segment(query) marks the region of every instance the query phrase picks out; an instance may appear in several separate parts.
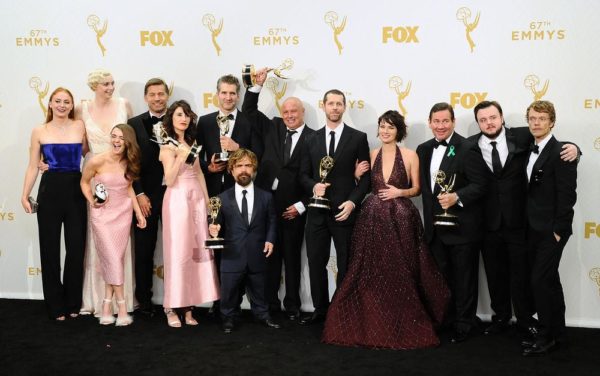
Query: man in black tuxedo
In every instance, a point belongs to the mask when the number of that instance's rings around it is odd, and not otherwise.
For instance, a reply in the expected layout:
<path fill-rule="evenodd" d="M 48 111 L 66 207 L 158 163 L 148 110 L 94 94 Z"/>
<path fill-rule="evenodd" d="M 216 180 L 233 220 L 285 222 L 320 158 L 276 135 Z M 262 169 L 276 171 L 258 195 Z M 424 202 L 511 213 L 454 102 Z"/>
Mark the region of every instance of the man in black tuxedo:
<path fill-rule="evenodd" d="M 200 117 L 197 124 L 197 143 L 202 146 L 200 157 L 202 168 L 205 176 L 209 197 L 215 196 L 234 185 L 234 179 L 226 172 L 227 162 L 218 160 L 214 155 L 223 151 L 232 152 L 242 148 L 246 148 L 253 151 L 260 158 L 263 148 L 259 133 L 254 128 L 243 112 L 237 110 L 237 105 L 239 101 L 240 83 L 238 79 L 231 75 L 226 75 L 219 78 L 217 85 L 217 93 L 219 110 Z M 226 132 L 222 136 L 217 120 L 217 116 L 226 116 Z"/>
<path fill-rule="evenodd" d="M 323 105 L 326 118 L 326 125 L 314 133 L 306 142 L 302 154 L 300 173 L 300 182 L 308 194 L 327 198 L 330 202 L 330 210 L 318 208 L 309 207 L 305 232 L 311 291 L 312 298 L 315 309 L 313 313 L 301 319 L 300 324 L 306 325 L 324 321 L 329 304 L 328 278 L 326 268 L 330 255 L 330 247 L 332 237 L 336 249 L 338 273 L 337 282 L 338 286 L 345 276 L 350 256 L 350 242 L 357 211 L 370 186 L 370 171 L 367 171 L 356 184 L 354 174 L 356 162 L 369 161 L 369 148 L 366 134 L 345 124 L 342 119 L 346 106 L 346 99 L 344 93 L 334 88 L 324 94 Z M 326 156 L 334 158 L 334 165 L 327 177 L 325 183 L 321 183 L 320 170 L 321 159 Z"/>
<path fill-rule="evenodd" d="M 529 128 L 535 140 L 526 167 L 526 171 L 529 183 L 528 187 L 526 209 L 527 214 L 529 254 L 531 262 L 531 280 L 536 310 L 538 314 L 539 330 L 533 342 L 524 341 L 523 356 L 542 355 L 556 348 L 557 342 L 564 335 L 565 325 L 565 302 L 558 269 L 563 250 L 572 232 L 572 224 L 576 199 L 577 164 L 563 161 L 560 157 L 562 145 L 551 133 L 555 124 L 556 116 L 553 104 L 547 101 L 536 101 L 529 106 L 526 113 Z"/>
<path fill-rule="evenodd" d="M 477 143 L 487 167 L 488 191 L 485 197 L 485 230 L 482 252 L 493 312 L 492 324 L 485 329 L 484 334 L 493 334 L 502 332 L 508 329 L 514 308 L 517 328 L 526 333 L 535 332 L 536 320 L 532 317 L 535 311 L 530 284 L 530 271 L 527 250 L 525 209 L 527 186 L 527 177 L 523 167 L 529 158 L 529 147 L 533 139 L 528 127 L 506 128 L 501 105 L 494 101 L 483 101 L 474 107 L 474 114 L 481 132 L 468 139 Z M 565 144 L 564 157 L 573 161 L 577 156 L 577 147 Z"/>
<path fill-rule="evenodd" d="M 252 150 L 260 158 L 263 148 L 260 134 L 252 125 L 246 116 L 236 108 L 239 101 L 240 83 L 236 76 L 226 75 L 219 78 L 217 82 L 217 93 L 219 110 L 200 117 L 197 124 L 197 143 L 202 146 L 200 157 L 200 163 L 205 177 L 209 198 L 217 195 L 234 186 L 234 179 L 226 170 L 227 162 L 218 160 L 215 155 L 224 151 L 231 153 L 241 148 Z M 223 136 L 217 120 L 217 116 L 226 118 Z M 215 252 L 215 260 L 218 272 L 220 267 L 221 252 Z M 213 314 L 218 311 L 218 300 L 208 313 Z"/>
<path fill-rule="evenodd" d="M 298 320 L 300 313 L 301 248 L 304 237 L 304 228 L 306 221 L 306 206 L 308 202 L 308 195 L 299 183 L 299 175 L 301 152 L 307 139 L 315 132 L 304 123 L 304 106 L 298 98 L 292 97 L 286 99 L 281 106 L 281 117 L 275 117 L 271 120 L 258 110 L 258 101 L 260 92 L 267 77 L 267 68 L 256 71 L 256 85 L 246 90 L 242 110 L 255 126 L 261 128 L 264 139 L 265 150 L 260 164 L 255 182 L 258 187 L 273 193 L 277 218 L 277 240 L 274 253 L 268 260 L 268 271 L 266 296 L 271 312 L 281 311 L 281 304 L 278 296 L 283 261 L 285 268 L 285 297 L 283 302 L 287 317 L 291 320 Z"/>
<path fill-rule="evenodd" d="M 219 214 L 219 225 L 209 225 L 209 230 L 212 236 L 216 236 L 222 226 L 224 230 L 223 235 L 228 245 L 221 258 L 221 297 L 220 310 L 222 317 L 223 332 L 230 333 L 234 328 L 234 317 L 243 291 L 242 286 L 246 285 L 253 314 L 257 320 L 268 327 L 276 329 L 280 327 L 270 316 L 265 294 L 267 259 L 272 253 L 276 235 L 276 218 L 272 195 L 254 185 L 252 179 L 258 164 L 256 154 L 246 149 L 241 148 L 232 154 L 228 162 L 228 170 L 233 176 L 236 182 L 234 186 L 219 195 L 222 204 Z"/>
<path fill-rule="evenodd" d="M 433 106 L 429 114 L 429 126 L 433 133 L 434 138 L 418 146 L 417 151 L 420 161 L 420 169 L 425 235 L 431 251 L 452 292 L 453 306 L 451 310 L 454 332 L 452 336 L 452 343 L 463 342 L 476 328 L 479 321 L 476 315 L 478 292 L 478 260 L 479 248 L 482 237 L 483 207 L 483 197 L 486 192 L 485 166 L 476 146 L 454 131 L 455 127 L 454 109 L 447 103 L 438 103 Z M 441 214 L 446 208 L 450 214 L 458 216 L 458 226 L 434 226 L 434 215 Z M 447 185 L 454 178 L 454 186 L 450 193 L 443 193 L 435 180 L 437 170 L 445 172 Z"/>
<path fill-rule="evenodd" d="M 154 259 L 154 253 L 157 241 L 158 223 L 161 217 L 162 202 L 166 187 L 163 183 L 163 167 L 158 158 L 159 152 L 159 145 L 151 141 L 154 136 L 153 127 L 161 121 L 166 111 L 169 92 L 166 84 L 161 78 L 151 78 L 144 86 L 144 99 L 148 106 L 148 111 L 129 119 L 128 123 L 135 130 L 137 142 L 140 148 L 141 156 L 141 168 L 140 179 L 134 181 L 133 186 L 141 210 L 146 219 L 147 225 L 144 229 L 134 226 L 135 248 L 135 295 L 139 305 L 137 312 L 151 317 L 154 313 L 151 299 L 152 295 L 152 286 Z"/>

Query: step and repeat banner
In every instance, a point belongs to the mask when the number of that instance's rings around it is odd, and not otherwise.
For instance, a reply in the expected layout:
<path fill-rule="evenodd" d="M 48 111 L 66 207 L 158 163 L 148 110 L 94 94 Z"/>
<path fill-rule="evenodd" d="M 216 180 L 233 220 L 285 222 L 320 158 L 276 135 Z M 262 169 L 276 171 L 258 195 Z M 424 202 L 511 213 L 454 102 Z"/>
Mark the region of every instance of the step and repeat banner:
<path fill-rule="evenodd" d="M 87 74 L 96 67 L 111 71 L 116 81 L 115 95 L 129 99 L 136 114 L 146 110 L 142 91 L 146 80 L 157 75 L 171 85 L 172 100 L 186 99 L 199 116 L 216 110 L 215 84 L 220 75 L 231 73 L 240 77 L 243 64 L 289 68 L 282 72 L 288 79 L 270 76 L 261 95 L 259 106 L 269 116 L 277 115 L 281 101 L 292 95 L 302 99 L 306 108 L 306 124 L 315 129 L 322 127 L 325 119 L 320 100 L 327 89 L 338 88 L 348 96 L 344 122 L 368 133 L 371 147 L 377 147 L 376 120 L 387 109 L 397 109 L 406 116 L 410 132 L 404 146 L 411 148 L 432 137 L 427 125 L 428 112 L 433 103 L 445 101 L 454 105 L 457 117 L 457 131 L 466 137 L 479 131 L 471 109 L 482 100 L 498 100 L 503 107 L 508 126 L 525 126 L 525 109 L 535 99 L 551 100 L 557 108 L 556 138 L 577 143 L 583 152 L 578 179 L 578 195 L 572 236 L 567 245 L 560 268 L 567 304 L 568 325 L 600 327 L 600 79 L 600 22 L 600 2 L 592 0 L 495 1 L 329 1 L 321 4 L 282 0 L 242 1 L 96 1 L 82 0 L 46 2 L 23 0 L 4 5 L 0 11 L 2 57 L 0 66 L 3 88 L 0 92 L 0 298 L 42 299 L 41 274 L 36 218 L 23 212 L 20 199 L 31 130 L 43 122 L 50 92 L 60 85 L 73 91 L 76 102 L 94 96 L 86 84 Z M 156 253 L 155 303 L 162 302 L 162 254 L 160 243 Z M 489 299 L 482 269 L 479 314 L 490 317 Z M 303 309 L 312 310 L 305 260 L 302 285 Z M 334 251 L 329 264 L 332 292 L 335 286 L 336 261 Z"/>

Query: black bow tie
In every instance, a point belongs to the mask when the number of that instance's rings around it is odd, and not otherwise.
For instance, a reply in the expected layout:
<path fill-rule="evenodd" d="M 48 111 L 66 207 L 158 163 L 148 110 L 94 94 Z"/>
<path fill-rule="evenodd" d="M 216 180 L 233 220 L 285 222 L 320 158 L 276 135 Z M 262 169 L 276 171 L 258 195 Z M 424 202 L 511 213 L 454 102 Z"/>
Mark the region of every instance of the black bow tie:
<path fill-rule="evenodd" d="M 234 115 L 231 113 L 227 115 L 221 115 L 230 120 L 234 120 Z"/>
<path fill-rule="evenodd" d="M 153 125 L 161 121 L 162 121 L 164 116 L 159 117 L 153 116 L 151 116 L 150 119 L 150 124 Z"/>
<path fill-rule="evenodd" d="M 530 151 L 536 154 L 539 154 L 539 145 L 533 144 L 531 144 L 530 147 Z"/>
<path fill-rule="evenodd" d="M 448 144 L 446 140 L 439 141 L 435 140 L 434 150 L 435 149 L 437 149 L 439 145 L 440 146 L 446 146 L 447 148 Z"/>

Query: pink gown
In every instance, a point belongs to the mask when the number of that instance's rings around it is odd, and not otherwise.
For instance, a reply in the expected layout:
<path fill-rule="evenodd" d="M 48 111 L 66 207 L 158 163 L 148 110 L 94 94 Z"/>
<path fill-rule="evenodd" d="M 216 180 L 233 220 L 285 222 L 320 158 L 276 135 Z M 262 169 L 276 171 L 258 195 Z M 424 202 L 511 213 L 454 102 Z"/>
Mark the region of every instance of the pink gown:
<path fill-rule="evenodd" d="M 104 173 L 95 175 L 94 183 L 104 183 L 108 192 L 109 198 L 104 206 L 97 208 L 91 208 L 90 215 L 94 243 L 99 257 L 103 278 L 106 283 L 114 285 L 124 285 L 124 276 L 125 252 L 129 242 L 133 208 L 132 201 L 128 194 L 129 181 L 125 179 L 122 173 Z"/>
<path fill-rule="evenodd" d="M 219 299 L 218 282 L 213 251 L 204 248 L 204 243 L 208 235 L 206 204 L 197 175 L 191 166 L 184 164 L 180 169 L 174 185 L 167 188 L 164 198 L 162 211 L 163 229 L 164 292 L 163 306 L 167 308 L 176 308 L 193 306 Z"/>

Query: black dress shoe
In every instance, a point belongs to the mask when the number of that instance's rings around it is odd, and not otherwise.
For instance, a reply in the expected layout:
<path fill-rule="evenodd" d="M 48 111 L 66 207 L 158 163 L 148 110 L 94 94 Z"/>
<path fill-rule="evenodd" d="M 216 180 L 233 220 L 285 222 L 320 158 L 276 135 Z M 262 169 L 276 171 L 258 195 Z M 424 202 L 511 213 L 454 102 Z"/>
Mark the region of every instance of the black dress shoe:
<path fill-rule="evenodd" d="M 155 311 L 153 305 L 142 305 L 144 306 L 140 306 L 133 312 L 139 315 L 151 318 L 155 315 Z"/>
<path fill-rule="evenodd" d="M 558 348 L 558 344 L 554 339 L 549 341 L 538 341 L 534 343 L 531 347 L 528 347 L 523 350 L 522 355 L 526 357 L 544 355 Z"/>
<path fill-rule="evenodd" d="M 323 314 L 317 313 L 313 313 L 300 319 L 299 324 L 302 325 L 311 325 L 324 322 L 325 320 L 325 315 Z"/>
<path fill-rule="evenodd" d="M 285 314 L 287 318 L 291 321 L 297 321 L 300 317 L 300 312 L 298 311 L 286 311 Z"/>
<path fill-rule="evenodd" d="M 469 332 L 467 331 L 455 330 L 450 339 L 451 343 L 455 344 L 463 342 L 468 339 L 469 335 Z"/>
<path fill-rule="evenodd" d="M 222 330 L 227 334 L 231 333 L 234 329 L 235 325 L 234 324 L 233 318 L 229 317 L 224 317 L 222 320 Z"/>
<path fill-rule="evenodd" d="M 521 329 L 521 330 L 524 334 L 521 343 L 522 348 L 527 348 L 533 346 L 536 342 L 536 338 L 538 334 L 538 329 L 534 326 L 532 326 L 525 329 Z"/>
<path fill-rule="evenodd" d="M 488 335 L 499 334 L 509 329 L 509 325 L 507 321 L 505 320 L 499 320 L 494 322 L 490 325 L 484 330 L 484 335 Z"/>
<path fill-rule="evenodd" d="M 262 319 L 256 320 L 260 323 L 265 326 L 269 328 L 275 329 L 279 329 L 281 328 L 280 324 L 279 324 L 270 318 L 266 318 L 268 319 Z"/>

